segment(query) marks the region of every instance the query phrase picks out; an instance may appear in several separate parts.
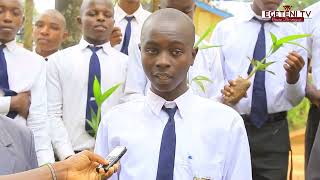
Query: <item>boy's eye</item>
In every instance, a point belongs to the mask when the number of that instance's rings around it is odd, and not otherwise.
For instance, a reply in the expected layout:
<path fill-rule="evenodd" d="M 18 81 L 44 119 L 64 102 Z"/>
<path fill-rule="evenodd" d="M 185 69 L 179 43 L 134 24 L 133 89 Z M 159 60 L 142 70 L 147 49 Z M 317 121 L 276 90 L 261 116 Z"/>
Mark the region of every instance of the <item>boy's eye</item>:
<path fill-rule="evenodd" d="M 104 16 L 107 18 L 111 18 L 113 16 L 109 13 L 105 13 Z"/>
<path fill-rule="evenodd" d="M 172 55 L 174 56 L 178 56 L 183 54 L 183 51 L 180 49 L 175 49 L 171 51 Z"/>
<path fill-rule="evenodd" d="M 147 54 L 152 54 L 153 55 L 157 53 L 159 51 L 155 48 L 146 48 L 145 51 Z"/>
<path fill-rule="evenodd" d="M 18 16 L 19 16 L 23 13 L 19 10 L 21 9 L 14 9 L 13 11 L 13 15 Z"/>
<path fill-rule="evenodd" d="M 37 23 L 34 25 L 38 28 L 39 28 L 43 27 L 43 23 Z"/>
<path fill-rule="evenodd" d="M 51 29 L 56 31 L 60 30 L 59 26 L 57 25 L 51 25 L 50 27 Z"/>
<path fill-rule="evenodd" d="M 87 14 L 89 16 L 95 16 L 96 14 L 96 12 L 94 11 L 88 11 Z"/>

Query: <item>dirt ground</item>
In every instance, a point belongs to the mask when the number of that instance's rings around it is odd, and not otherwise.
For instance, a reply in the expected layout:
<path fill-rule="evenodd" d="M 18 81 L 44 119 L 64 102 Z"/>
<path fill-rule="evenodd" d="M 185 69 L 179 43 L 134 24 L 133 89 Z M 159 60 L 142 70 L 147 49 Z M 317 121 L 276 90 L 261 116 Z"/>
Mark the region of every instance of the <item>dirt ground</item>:
<path fill-rule="evenodd" d="M 291 133 L 290 136 L 292 146 L 293 156 L 293 180 L 304 180 L 304 135 L 305 129 L 303 129 Z M 290 168 L 290 163 L 289 165 L 289 170 Z"/>

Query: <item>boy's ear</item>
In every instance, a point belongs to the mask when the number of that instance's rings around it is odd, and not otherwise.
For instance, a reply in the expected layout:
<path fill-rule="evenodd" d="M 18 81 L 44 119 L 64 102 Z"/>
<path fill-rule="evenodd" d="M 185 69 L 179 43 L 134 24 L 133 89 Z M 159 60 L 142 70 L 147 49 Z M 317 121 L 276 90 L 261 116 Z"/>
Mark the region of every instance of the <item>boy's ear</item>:
<path fill-rule="evenodd" d="M 20 25 L 20 30 L 23 26 L 25 21 L 25 16 L 22 16 L 22 21 Z"/>
<path fill-rule="evenodd" d="M 68 38 L 69 34 L 68 31 L 65 31 L 63 35 L 63 41 L 64 41 Z"/>
<path fill-rule="evenodd" d="M 81 17 L 80 16 L 76 16 L 78 17 L 76 18 L 79 25 L 82 25 Z"/>
<path fill-rule="evenodd" d="M 192 62 L 191 66 L 194 64 L 195 58 L 198 52 L 198 47 L 194 47 L 192 50 Z"/>

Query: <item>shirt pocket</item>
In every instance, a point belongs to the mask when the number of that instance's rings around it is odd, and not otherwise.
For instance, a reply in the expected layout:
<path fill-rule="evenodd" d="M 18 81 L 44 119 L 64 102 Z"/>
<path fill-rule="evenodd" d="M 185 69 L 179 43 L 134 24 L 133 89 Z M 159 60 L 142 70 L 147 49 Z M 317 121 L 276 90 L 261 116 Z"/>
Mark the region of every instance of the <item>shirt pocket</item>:
<path fill-rule="evenodd" d="M 193 178 L 193 174 L 191 162 L 187 160 L 186 160 L 179 159 L 175 161 L 174 172 L 174 180 L 192 180 Z"/>
<path fill-rule="evenodd" d="M 193 167 L 193 180 L 221 180 L 223 179 L 222 172 L 222 167 L 221 163 L 200 163 L 200 164 Z"/>

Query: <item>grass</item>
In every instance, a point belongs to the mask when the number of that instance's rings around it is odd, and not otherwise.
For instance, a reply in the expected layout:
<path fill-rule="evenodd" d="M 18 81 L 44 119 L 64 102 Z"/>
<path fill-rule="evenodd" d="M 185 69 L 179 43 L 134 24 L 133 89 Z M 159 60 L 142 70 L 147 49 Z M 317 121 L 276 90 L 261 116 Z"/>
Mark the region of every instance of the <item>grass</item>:
<path fill-rule="evenodd" d="M 289 123 L 289 127 L 290 131 L 291 131 L 303 128 L 305 127 L 307 121 L 309 109 L 310 109 L 310 103 L 308 99 L 306 98 L 304 98 L 299 105 L 298 105 L 289 111 L 288 112 L 287 118 Z"/>

